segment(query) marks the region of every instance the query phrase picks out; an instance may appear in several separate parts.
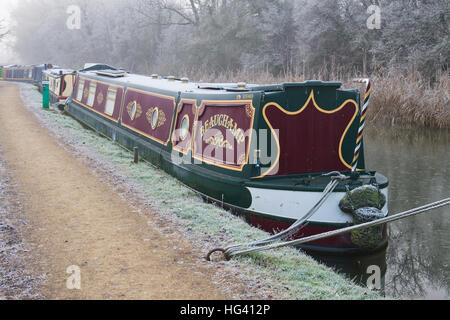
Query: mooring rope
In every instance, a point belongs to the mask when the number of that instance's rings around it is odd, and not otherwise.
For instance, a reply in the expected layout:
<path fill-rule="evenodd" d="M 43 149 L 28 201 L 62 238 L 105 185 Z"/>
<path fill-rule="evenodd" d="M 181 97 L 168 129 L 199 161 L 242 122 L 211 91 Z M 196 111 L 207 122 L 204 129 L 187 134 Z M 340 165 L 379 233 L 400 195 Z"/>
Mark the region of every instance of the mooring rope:
<path fill-rule="evenodd" d="M 351 178 L 336 171 L 325 174 L 322 176 L 330 176 L 330 181 L 323 191 L 321 196 L 317 202 L 304 216 L 300 218 L 295 222 L 288 228 L 281 232 L 267 238 L 251 242 L 250 243 L 233 245 L 225 248 L 217 248 L 210 251 L 207 256 L 208 262 L 212 253 L 217 252 L 223 252 L 226 257 L 233 256 L 235 252 L 239 252 L 243 250 L 243 248 L 256 247 L 260 247 L 274 242 L 279 240 L 283 240 L 288 238 L 305 226 L 308 222 L 308 220 L 323 204 L 338 185 L 341 181 Z"/>
<path fill-rule="evenodd" d="M 272 244 L 255 248 L 252 248 L 236 251 L 226 254 L 226 251 L 223 251 L 226 259 L 230 259 L 233 256 L 245 254 L 258 251 L 264 251 L 287 246 L 293 246 L 338 235 L 344 233 L 359 229 L 363 229 L 395 221 L 416 215 L 434 209 L 445 206 L 450 205 L 450 197 L 442 200 L 438 201 L 419 207 L 402 212 L 391 216 L 357 225 L 352 226 L 336 230 L 310 236 L 290 241 Z"/>
<path fill-rule="evenodd" d="M 356 171 L 357 167 L 362 143 L 363 131 L 364 131 L 366 114 L 367 110 L 370 100 L 372 88 L 370 79 L 366 78 L 361 79 L 353 79 L 354 82 L 361 83 L 365 83 L 366 87 L 363 106 L 361 110 L 360 123 L 357 136 L 356 145 L 354 153 L 354 157 L 352 163 L 352 171 Z"/>

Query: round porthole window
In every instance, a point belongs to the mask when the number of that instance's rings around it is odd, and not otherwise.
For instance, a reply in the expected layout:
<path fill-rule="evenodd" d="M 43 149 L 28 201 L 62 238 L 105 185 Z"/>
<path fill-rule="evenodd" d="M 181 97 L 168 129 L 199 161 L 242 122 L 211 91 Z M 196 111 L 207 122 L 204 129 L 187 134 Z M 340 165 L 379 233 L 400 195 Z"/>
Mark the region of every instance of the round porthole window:
<path fill-rule="evenodd" d="M 158 117 L 159 113 L 158 108 L 155 108 L 152 113 L 152 116 L 151 125 L 152 128 L 154 131 L 157 126 L 158 122 Z"/>
<path fill-rule="evenodd" d="M 137 107 L 137 103 L 138 102 L 134 101 L 131 108 L 130 115 L 131 120 L 134 120 L 136 115 Z"/>
<path fill-rule="evenodd" d="M 188 115 L 185 115 L 182 120 L 181 122 L 180 131 L 180 136 L 181 140 L 185 140 L 189 131 L 189 119 Z"/>

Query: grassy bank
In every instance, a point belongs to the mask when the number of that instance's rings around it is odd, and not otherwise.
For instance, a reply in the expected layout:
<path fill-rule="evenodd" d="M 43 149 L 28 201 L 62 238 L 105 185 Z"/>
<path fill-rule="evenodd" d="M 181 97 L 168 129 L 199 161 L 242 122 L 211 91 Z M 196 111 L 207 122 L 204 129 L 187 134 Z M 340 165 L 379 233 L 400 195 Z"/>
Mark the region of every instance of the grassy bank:
<path fill-rule="evenodd" d="M 133 194 L 147 203 L 162 217 L 169 220 L 176 226 L 195 244 L 206 254 L 211 248 L 263 238 L 269 235 L 258 229 L 251 227 L 241 219 L 216 206 L 203 202 L 201 198 L 170 176 L 146 163 L 131 164 L 132 155 L 117 145 L 89 130 L 84 129 L 78 122 L 57 112 L 45 111 L 41 108 L 41 96 L 35 88 L 26 84 L 21 84 L 21 93 L 25 104 L 64 145 L 68 145 L 77 155 L 87 158 L 104 177 L 114 177 L 118 187 L 133 190 Z M 236 258 L 228 262 L 210 262 L 220 272 L 229 272 L 243 281 L 252 285 L 256 291 L 261 287 L 271 289 L 275 294 L 267 299 L 377 299 L 381 298 L 377 293 L 361 287 L 329 268 L 318 263 L 306 255 L 291 248 L 284 248 L 279 250 L 253 254 Z"/>
<path fill-rule="evenodd" d="M 418 73 L 412 70 L 405 73 L 392 69 L 383 73 L 371 75 L 373 87 L 372 96 L 367 115 L 368 123 L 380 124 L 437 128 L 450 128 L 450 80 L 447 74 L 436 75 L 435 81 L 431 84 L 429 79 L 424 78 Z M 322 72 L 306 77 L 300 72 L 289 71 L 279 76 L 274 76 L 266 70 L 243 70 L 236 72 L 230 72 L 213 73 L 201 70 L 186 70 L 183 75 L 188 74 L 191 79 L 208 82 L 234 82 L 243 81 L 249 83 L 259 83 L 264 84 L 303 81 L 310 79 L 319 80 L 340 81 L 344 83 L 344 88 L 359 88 L 364 93 L 364 86 L 353 83 L 352 79 L 358 76 L 350 71 L 337 67 L 331 72 Z"/>

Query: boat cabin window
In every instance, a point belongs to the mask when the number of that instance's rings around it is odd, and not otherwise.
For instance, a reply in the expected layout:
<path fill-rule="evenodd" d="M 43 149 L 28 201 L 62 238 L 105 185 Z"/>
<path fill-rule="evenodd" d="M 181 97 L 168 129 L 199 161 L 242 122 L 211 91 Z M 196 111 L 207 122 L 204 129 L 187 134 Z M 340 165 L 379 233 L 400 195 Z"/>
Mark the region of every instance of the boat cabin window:
<path fill-rule="evenodd" d="M 181 125 L 180 130 L 181 128 L 180 134 L 180 138 L 181 140 L 185 140 L 189 131 L 189 116 L 186 114 L 183 118 L 181 122 Z"/>
<path fill-rule="evenodd" d="M 159 111 L 158 108 L 154 108 L 153 112 L 152 113 L 152 119 L 151 124 L 152 130 L 155 130 L 157 126 L 158 120 Z"/>
<path fill-rule="evenodd" d="M 92 107 L 94 103 L 96 91 L 96 87 L 97 87 L 95 83 L 91 83 L 89 87 L 89 94 L 87 104 L 88 106 Z"/>
<path fill-rule="evenodd" d="M 73 84 L 74 78 L 74 76 L 72 75 L 65 75 L 63 78 L 63 82 L 62 95 L 65 97 L 67 97 L 71 95 L 74 88 Z"/>
<path fill-rule="evenodd" d="M 115 103 L 117 94 L 117 90 L 113 89 L 108 89 L 105 107 L 105 113 L 111 116 L 113 115 L 114 111 Z"/>
<path fill-rule="evenodd" d="M 84 89 L 85 82 L 83 81 L 79 81 L 78 89 L 76 98 L 78 101 L 82 101 L 82 100 Z"/>
<path fill-rule="evenodd" d="M 135 100 L 132 105 L 131 112 L 130 111 L 130 116 L 131 120 L 134 120 L 136 115 L 137 107 L 137 103 Z"/>
<path fill-rule="evenodd" d="M 65 93 L 63 92 L 66 90 L 67 86 L 67 82 L 65 76 L 62 80 L 62 88 L 61 92 Z"/>
<path fill-rule="evenodd" d="M 61 81 L 61 79 L 59 78 L 55 80 L 55 93 L 58 95 L 60 95 Z"/>

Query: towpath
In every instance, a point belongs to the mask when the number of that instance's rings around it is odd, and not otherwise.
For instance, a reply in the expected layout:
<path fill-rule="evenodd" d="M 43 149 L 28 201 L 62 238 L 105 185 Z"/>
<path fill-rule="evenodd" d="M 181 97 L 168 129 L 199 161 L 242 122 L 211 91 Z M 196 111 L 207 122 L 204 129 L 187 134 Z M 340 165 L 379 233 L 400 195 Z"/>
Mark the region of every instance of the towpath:
<path fill-rule="evenodd" d="M 175 229 L 170 237 L 177 242 L 178 249 L 169 244 L 168 236 L 160 230 L 150 217 L 139 214 L 106 183 L 102 182 L 83 164 L 57 143 L 48 131 L 22 103 L 18 85 L 2 82 L 0 86 L 0 145 L 13 179 L 18 187 L 23 208 L 24 219 L 28 220 L 28 227 L 23 237 L 28 243 L 33 244 L 33 253 L 43 263 L 36 263 L 36 273 L 47 273 L 47 278 L 42 289 L 42 296 L 49 299 L 229 299 L 236 291 L 227 296 L 213 280 L 214 269 L 199 265 L 197 254 L 192 254 L 193 248 Z M 80 267 L 81 290 L 67 288 L 67 280 L 71 275 L 66 272 L 69 266 Z M 245 285 L 241 285 L 241 289 L 233 289 L 244 292 Z"/>

